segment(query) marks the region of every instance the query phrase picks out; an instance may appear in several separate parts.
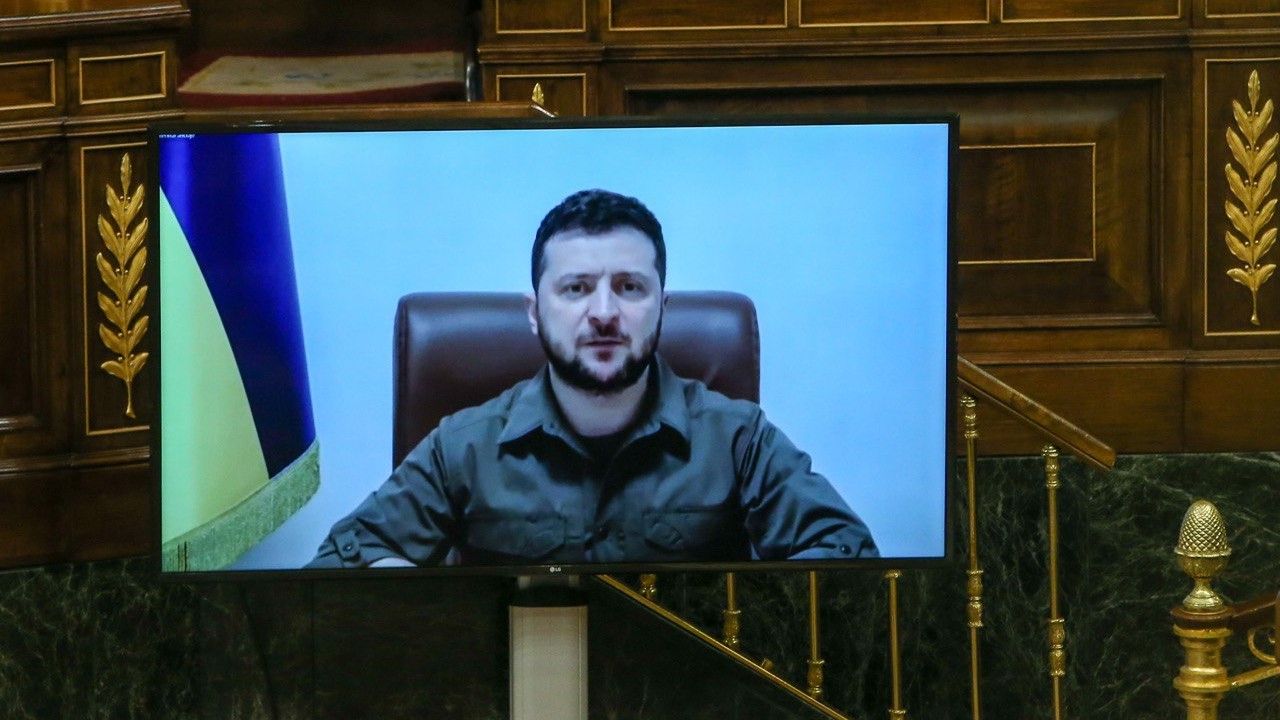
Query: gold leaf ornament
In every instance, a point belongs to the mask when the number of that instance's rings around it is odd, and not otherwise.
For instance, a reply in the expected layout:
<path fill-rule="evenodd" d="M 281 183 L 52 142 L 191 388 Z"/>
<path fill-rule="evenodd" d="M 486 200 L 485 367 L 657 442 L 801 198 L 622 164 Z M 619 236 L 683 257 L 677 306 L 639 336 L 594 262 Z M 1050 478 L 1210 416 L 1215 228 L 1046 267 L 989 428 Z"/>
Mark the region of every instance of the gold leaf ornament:
<path fill-rule="evenodd" d="M 1275 244 L 1276 228 L 1268 226 L 1275 214 L 1277 199 L 1270 197 L 1277 176 L 1276 150 L 1280 140 L 1280 134 L 1273 133 L 1267 138 L 1262 138 L 1274 116 L 1274 103 L 1269 99 L 1259 108 L 1261 85 L 1257 70 L 1250 73 L 1247 84 L 1248 110 L 1237 100 L 1232 100 L 1232 110 L 1235 127 L 1227 127 L 1226 141 L 1234 163 L 1227 163 L 1224 170 L 1230 193 L 1223 206 L 1230 226 L 1225 232 L 1224 238 L 1229 252 L 1245 266 L 1227 269 L 1227 276 L 1250 291 L 1252 302 L 1251 324 L 1260 325 L 1257 297 L 1260 289 L 1274 273 L 1276 265 L 1272 263 L 1263 264 L 1263 258 Z"/>
<path fill-rule="evenodd" d="M 149 289 L 141 283 L 148 256 L 145 244 L 149 221 L 145 217 L 134 225 L 145 199 L 145 187 L 141 184 L 132 189 L 130 155 L 124 154 L 120 168 L 120 188 L 118 193 L 108 182 L 105 189 L 106 201 L 110 220 L 99 213 L 97 220 L 98 231 L 107 252 L 96 254 L 95 262 L 107 292 L 98 291 L 96 300 L 107 322 L 98 324 L 98 333 L 103 345 L 116 357 L 102 363 L 99 368 L 125 383 L 127 400 L 124 414 L 135 419 L 132 390 L 133 381 L 146 362 L 149 352 L 134 352 L 149 328 L 149 316 L 140 314 Z"/>

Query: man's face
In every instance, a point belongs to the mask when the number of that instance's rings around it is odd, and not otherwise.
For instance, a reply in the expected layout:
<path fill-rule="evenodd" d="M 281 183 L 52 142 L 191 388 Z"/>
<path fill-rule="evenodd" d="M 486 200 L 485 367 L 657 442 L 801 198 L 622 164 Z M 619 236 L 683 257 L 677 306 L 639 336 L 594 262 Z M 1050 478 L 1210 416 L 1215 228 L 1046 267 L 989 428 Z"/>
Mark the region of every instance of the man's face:
<path fill-rule="evenodd" d="M 653 243 L 645 234 L 627 225 L 595 235 L 576 229 L 555 235 L 545 244 L 542 273 L 536 295 L 527 296 L 528 315 L 533 332 L 538 335 L 551 364 L 559 376 L 569 384 L 589 392 L 611 393 L 633 385 L 647 368 L 657 343 L 665 299 L 656 267 L 656 253 Z"/>

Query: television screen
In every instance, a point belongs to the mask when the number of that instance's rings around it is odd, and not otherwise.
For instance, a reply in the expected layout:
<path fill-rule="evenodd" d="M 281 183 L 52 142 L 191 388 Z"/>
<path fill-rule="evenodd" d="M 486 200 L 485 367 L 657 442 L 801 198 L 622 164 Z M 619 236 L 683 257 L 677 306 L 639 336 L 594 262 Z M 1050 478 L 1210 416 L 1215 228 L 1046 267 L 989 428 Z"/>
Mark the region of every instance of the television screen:
<path fill-rule="evenodd" d="M 518 120 L 400 125 L 163 125 L 152 129 L 160 199 L 151 226 L 158 228 L 159 419 L 155 426 L 161 568 L 167 573 L 305 570 L 338 574 L 383 567 L 412 567 L 421 572 L 600 572 L 672 569 L 820 569 L 936 563 L 947 559 L 954 363 L 950 183 L 956 123 L 947 117 L 719 119 Z"/>

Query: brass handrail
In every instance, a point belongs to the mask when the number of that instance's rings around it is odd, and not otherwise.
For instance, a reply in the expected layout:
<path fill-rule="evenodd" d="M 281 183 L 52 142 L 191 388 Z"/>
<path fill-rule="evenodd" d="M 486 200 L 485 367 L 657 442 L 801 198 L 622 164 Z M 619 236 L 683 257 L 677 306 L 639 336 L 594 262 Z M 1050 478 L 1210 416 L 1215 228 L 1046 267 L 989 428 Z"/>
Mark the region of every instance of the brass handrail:
<path fill-rule="evenodd" d="M 960 398 L 965 443 L 969 505 L 969 560 L 966 576 L 967 605 L 965 614 L 970 636 L 971 712 L 973 720 L 981 718 L 980 632 L 983 626 L 983 571 L 978 560 L 976 442 L 978 438 L 976 398 L 1010 414 L 1050 442 L 1043 446 L 1050 540 L 1047 550 L 1051 589 L 1047 624 L 1048 658 L 1053 697 L 1052 718 L 1063 718 L 1062 682 L 1066 672 L 1065 651 L 1066 621 L 1058 602 L 1059 568 L 1057 491 L 1061 482 L 1059 470 L 1059 446 L 1102 472 L 1111 470 L 1117 455 L 1111 447 L 966 359 L 957 357 L 957 378 L 963 391 Z M 600 576 L 600 581 L 726 655 L 831 718 L 846 717 L 823 701 L 823 666 L 818 639 L 817 573 L 809 573 L 809 646 L 807 691 L 774 674 L 768 660 L 757 663 L 739 650 L 740 610 L 735 577 L 730 572 L 725 579 L 726 599 L 723 638 L 714 638 L 657 603 L 657 578 L 651 574 L 641 575 L 638 590 L 610 576 Z M 902 705 L 900 682 L 901 657 L 897 627 L 899 570 L 886 572 L 888 587 L 892 705 L 889 709 L 890 720 L 904 720 L 908 713 Z"/>
<path fill-rule="evenodd" d="M 710 635 L 615 577 L 607 575 L 596 576 L 598 581 L 617 591 L 638 605 L 652 612 L 670 624 L 717 650 L 745 668 L 831 720 L 850 720 L 850 718 L 770 671 L 771 663 L 758 663 L 737 649 Z"/>
<path fill-rule="evenodd" d="M 972 394 L 1001 408 L 1029 427 L 1047 436 L 1053 444 L 1069 450 L 1087 463 L 1104 472 L 1111 470 L 1115 463 L 1116 453 L 1113 448 L 1049 409 L 963 357 L 957 357 L 957 377 L 962 386 Z"/>

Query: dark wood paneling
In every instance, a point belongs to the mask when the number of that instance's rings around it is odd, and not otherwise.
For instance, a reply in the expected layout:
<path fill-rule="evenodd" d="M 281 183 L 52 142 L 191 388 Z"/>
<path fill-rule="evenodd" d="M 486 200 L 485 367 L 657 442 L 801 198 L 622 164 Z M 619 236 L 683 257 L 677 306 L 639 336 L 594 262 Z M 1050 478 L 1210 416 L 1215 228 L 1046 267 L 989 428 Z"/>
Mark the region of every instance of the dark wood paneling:
<path fill-rule="evenodd" d="M 59 560 L 77 561 L 142 555 L 151 552 L 153 525 L 152 483 L 148 464 L 131 464 L 82 469 L 63 478 L 59 491 L 58 532 L 60 551 Z"/>
<path fill-rule="evenodd" d="M 1193 452 L 1250 451 L 1276 451 L 1280 444 L 1280 363 L 1223 364 L 1193 364 L 1188 367 L 1186 382 L 1187 409 L 1186 414 L 1186 449 Z"/>
<path fill-rule="evenodd" d="M 687 2 L 683 0 L 609 0 L 609 29 L 622 30 L 721 28 L 786 27 L 787 22 L 786 0 L 703 0 L 699 2 Z"/>
<path fill-rule="evenodd" d="M 0 567 L 30 565 L 48 561 L 54 554 L 58 543 L 57 524 L 59 498 L 58 489 L 66 477 L 56 472 L 31 472 L 18 475 L 0 474 L 0 509 L 2 509 L 4 521 L 0 523 Z"/>
<path fill-rule="evenodd" d="M 1128 19 L 1144 19 L 1177 18 L 1182 14 L 1182 0 L 1000 0 L 1002 9 L 1002 20 L 1010 21 L 1078 20 L 1082 21 Z"/>
<path fill-rule="evenodd" d="M 64 424 L 66 416 L 67 314 L 70 308 L 67 256 L 63 242 L 66 176 L 62 166 L 66 156 L 58 143 L 51 141 L 0 143 L 0 227 L 5 228 L 0 243 L 0 360 L 0 460 L 52 452 L 65 445 L 67 435 Z"/>
<path fill-rule="evenodd" d="M 36 371 L 40 355 L 34 335 L 33 313 L 37 307 L 35 289 L 38 283 L 34 262 L 39 236 L 39 167 L 0 168 L 0 225 L 6 228 L 4 241 L 0 243 L 0 335 L 5 339 L 0 344 L 0 366 L 4 371 L 0 376 L 0 430 L 37 424 L 36 394 L 39 381 Z"/>
<path fill-rule="evenodd" d="M 123 192 L 122 165 L 126 154 L 129 158 L 128 197 L 143 193 L 145 207 L 128 226 L 127 232 L 138 232 L 146 220 L 147 206 L 155 200 L 155 184 L 148 175 L 148 152 L 142 139 L 124 137 L 75 145 L 78 180 L 79 221 L 76 228 L 82 270 L 80 299 L 82 304 L 79 338 L 83 360 L 78 372 L 84 406 L 78 410 L 77 432 L 97 439 L 91 446 L 120 446 L 120 442 L 135 444 L 147 442 L 138 432 L 146 430 L 155 410 L 154 383 L 149 378 L 157 369 L 149 354 L 154 350 L 158 326 L 153 326 L 155 299 L 149 295 L 155 280 L 155 228 L 146 227 L 141 248 L 121 259 L 108 248 L 101 235 L 100 221 L 113 233 L 120 231 L 105 198 L 108 191 L 118 196 Z M 122 300 L 103 278 L 103 272 L 142 271 L 143 277 L 128 294 L 128 300 L 142 299 L 142 304 L 126 327 L 138 340 L 129 357 L 148 356 L 137 369 L 130 388 L 123 380 L 103 370 L 103 362 L 122 362 L 121 355 L 107 347 L 101 335 L 105 332 L 122 340 L 125 329 L 107 317 L 100 305 L 99 294 L 110 304 Z M 106 436 L 130 433 L 130 437 L 107 443 Z"/>
<path fill-rule="evenodd" d="M 51 57 L 28 59 L 16 59 L 0 62 L 0 117 L 11 118 L 20 115 L 27 116 L 35 114 L 58 112 L 60 100 L 57 85 L 58 61 Z"/>
<path fill-rule="evenodd" d="M 982 367 L 1094 436 L 1103 440 L 1121 454 L 1159 452 L 1178 452 L 1183 448 L 1182 411 L 1184 401 L 1181 363 L 1100 364 L 1055 364 L 1004 366 L 987 364 Z M 980 406 L 980 449 L 983 454 L 1037 454 L 1045 441 L 1019 422 L 995 409 Z"/>
<path fill-rule="evenodd" d="M 111 465 L 74 467 L 76 459 L 65 457 L 54 462 L 56 469 L 0 473 L 0 507 L 5 521 L 0 523 L 0 567 L 136 556 L 149 553 L 152 533 L 150 474 L 146 464 Z"/>
<path fill-rule="evenodd" d="M 530 101 L 534 96 L 534 85 L 541 85 L 543 97 L 541 105 L 560 117 L 579 117 L 589 114 L 588 97 L 588 76 L 586 72 L 567 69 L 563 72 L 551 69 L 531 68 L 513 68 L 495 76 L 496 100 L 503 102 Z"/>
<path fill-rule="evenodd" d="M 961 147 L 972 148 L 958 157 L 962 200 L 982 201 L 976 206 L 961 202 L 957 236 L 960 257 L 988 257 L 994 245 L 1016 254 L 995 258 L 1000 264 L 962 265 L 958 274 L 960 314 L 972 327 L 1003 328 L 1157 325 L 1161 309 L 1157 254 L 1160 220 L 1156 213 L 1160 147 L 1160 82 L 1098 79 L 1024 82 L 956 83 L 937 82 L 904 86 L 865 82 L 859 85 L 806 88 L 763 88 L 723 86 L 637 90 L 627 95 L 628 113 L 647 114 L 714 112 L 772 112 L 959 113 Z M 1075 257 L 1073 262 L 1025 261 L 1028 247 L 1071 253 L 1084 246 L 1091 248 L 1086 261 Z M 1034 166 L 1047 155 L 1067 156 L 1069 162 L 1052 166 Z M 1035 177 L 1017 178 L 1018 169 Z"/>
<path fill-rule="evenodd" d="M 164 96 L 167 88 L 166 75 L 168 60 L 163 49 L 148 52 L 117 54 L 80 58 L 80 100 L 81 104 L 108 102 L 121 102 L 133 99 L 153 99 Z"/>
<path fill-rule="evenodd" d="M 199 50 L 236 49 L 243 52 L 258 49 L 288 51 L 322 48 L 368 49 L 372 47 L 438 45 L 445 44 L 462 49 L 471 33 L 467 17 L 468 0 L 362 0 L 358 3 L 318 3 L 313 0 L 187 0 L 192 12 L 194 31 L 188 39 Z M 536 0 L 527 4 L 553 6 L 564 0 L 541 2 Z"/>
<path fill-rule="evenodd" d="M 883 2 L 879 0 L 800 0 L 800 26 L 887 24 L 980 23 L 988 22 L 988 0 L 900 0 L 896 2 Z"/>
<path fill-rule="evenodd" d="M 77 115 L 102 115 L 163 108 L 172 104 L 176 75 L 174 43 L 166 41 L 139 43 L 73 45 L 68 54 L 68 111 Z"/>
<path fill-rule="evenodd" d="M 1203 276 L 1203 324 L 1201 330 L 1215 344 L 1243 342 L 1273 346 L 1280 337 L 1280 279 L 1274 273 L 1257 288 L 1257 325 L 1253 324 L 1253 295 L 1248 287 L 1232 279 L 1228 271 L 1248 269 L 1251 265 L 1228 249 L 1227 232 L 1248 246 L 1237 249 L 1256 261 L 1252 265 L 1255 274 L 1267 265 L 1280 263 L 1280 249 L 1257 245 L 1280 225 L 1274 216 L 1254 232 L 1244 232 L 1228 216 L 1228 204 L 1245 214 L 1243 222 L 1251 225 L 1255 214 L 1280 198 L 1280 187 L 1273 183 L 1267 192 L 1247 204 L 1230 189 L 1226 169 L 1228 165 L 1243 182 L 1256 183 L 1266 171 L 1266 165 L 1258 165 L 1251 174 L 1248 167 L 1262 146 L 1279 132 L 1274 119 L 1258 136 L 1253 148 L 1233 108 L 1238 104 L 1243 113 L 1260 112 L 1267 103 L 1280 103 L 1280 63 L 1271 52 L 1268 59 L 1210 58 L 1203 64 L 1204 94 L 1202 144 L 1198 166 L 1203 174 L 1202 231 L 1199 253 Z M 1249 99 L 1249 77 L 1256 72 L 1259 80 L 1256 103 Z M 1236 151 L 1228 145 L 1229 132 L 1244 141 Z M 1251 184 L 1249 194 L 1256 194 Z"/>
<path fill-rule="evenodd" d="M 135 399 L 139 418 L 123 420 L 124 385 L 98 368 L 108 355 L 96 330 L 103 314 L 98 298 L 99 215 L 111 216 L 106 197 L 110 183 L 115 198 L 122 190 L 120 160 L 124 151 L 132 151 L 129 195 L 143 182 L 154 192 L 146 160 L 144 128 L 151 120 L 173 115 L 173 33 L 189 13 L 175 0 L 77 0 L 57 3 L 13 0 L 0 9 L 0 106 L 39 97 L 41 107 L 0 113 L 0 305 L 0 557 L 0 567 L 138 555 L 147 552 L 152 524 L 146 432 L 140 432 L 155 408 L 149 384 L 139 383 Z M 150 196 L 130 224 L 136 228 L 149 213 Z M 138 260 L 134 272 L 152 273 Z"/>
<path fill-rule="evenodd" d="M 1207 17 L 1222 16 L 1255 17 L 1280 17 L 1280 4 L 1273 0 L 1203 0 L 1203 15 Z"/>
<path fill-rule="evenodd" d="M 586 25 L 585 12 L 586 0 L 491 0 L 495 31 L 500 34 L 513 33 L 575 32 L 585 30 Z"/>
<path fill-rule="evenodd" d="M 1000 147 L 984 146 L 962 148 L 957 181 L 959 237 L 964 238 L 958 253 L 960 263 L 1095 262 L 1097 254 L 1094 231 L 1096 178 L 1095 144 Z"/>

